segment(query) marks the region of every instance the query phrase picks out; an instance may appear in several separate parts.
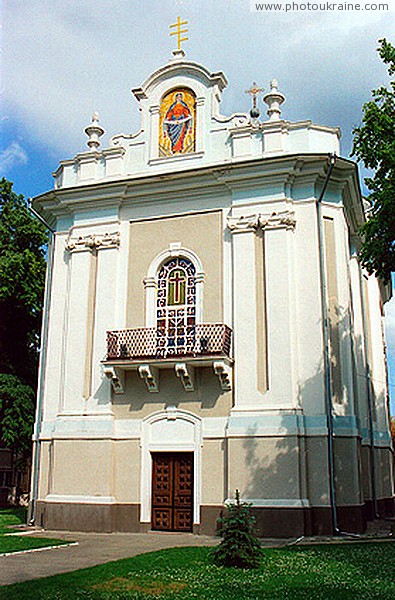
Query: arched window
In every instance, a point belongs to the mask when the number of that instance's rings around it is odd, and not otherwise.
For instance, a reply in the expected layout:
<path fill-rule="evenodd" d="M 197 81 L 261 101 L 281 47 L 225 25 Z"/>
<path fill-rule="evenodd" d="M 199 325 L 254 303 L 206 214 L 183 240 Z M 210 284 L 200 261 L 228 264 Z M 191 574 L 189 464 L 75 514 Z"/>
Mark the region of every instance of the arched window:
<path fill-rule="evenodd" d="M 163 356 L 182 354 L 193 354 L 195 345 L 196 323 L 196 270 L 194 265 L 189 259 L 181 257 L 176 257 L 166 260 L 159 269 L 157 286 L 156 318 L 158 355 Z"/>

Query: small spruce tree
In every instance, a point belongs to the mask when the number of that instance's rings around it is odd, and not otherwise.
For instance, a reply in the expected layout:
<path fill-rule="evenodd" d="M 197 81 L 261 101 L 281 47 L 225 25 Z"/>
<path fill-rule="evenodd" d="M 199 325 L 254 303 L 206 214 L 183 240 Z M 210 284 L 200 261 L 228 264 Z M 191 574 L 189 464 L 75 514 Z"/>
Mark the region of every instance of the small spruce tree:
<path fill-rule="evenodd" d="M 254 533 L 254 529 L 255 519 L 251 513 L 251 504 L 240 501 L 239 490 L 236 491 L 235 503 L 230 503 L 226 504 L 227 514 L 218 520 L 219 526 L 219 533 L 223 539 L 219 545 L 213 550 L 213 559 L 216 564 L 229 567 L 252 568 L 259 566 L 261 553 L 261 548 L 260 543 Z"/>

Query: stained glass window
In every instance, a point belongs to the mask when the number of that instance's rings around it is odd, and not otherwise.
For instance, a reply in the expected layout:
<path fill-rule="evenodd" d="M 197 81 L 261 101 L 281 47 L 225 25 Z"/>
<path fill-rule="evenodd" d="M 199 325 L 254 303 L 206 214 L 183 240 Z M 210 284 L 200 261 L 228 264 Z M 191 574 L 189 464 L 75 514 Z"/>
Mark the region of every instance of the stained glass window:
<path fill-rule="evenodd" d="M 169 273 L 168 280 L 167 303 L 170 305 L 181 305 L 185 304 L 185 295 L 187 278 L 183 269 L 176 268 Z"/>
<path fill-rule="evenodd" d="M 193 354 L 195 345 L 196 299 L 195 267 L 192 262 L 182 257 L 177 257 L 169 260 L 163 264 L 158 273 L 157 314 L 157 340 L 158 356 L 164 356 Z"/>

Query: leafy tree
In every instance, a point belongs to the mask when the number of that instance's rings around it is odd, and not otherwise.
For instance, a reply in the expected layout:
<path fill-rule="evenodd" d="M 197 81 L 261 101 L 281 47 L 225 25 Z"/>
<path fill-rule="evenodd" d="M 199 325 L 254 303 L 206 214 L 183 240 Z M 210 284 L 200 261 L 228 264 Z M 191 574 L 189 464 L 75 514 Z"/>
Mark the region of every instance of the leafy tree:
<path fill-rule="evenodd" d="M 363 124 L 354 130 L 354 138 L 353 155 L 363 162 L 366 167 L 375 171 L 374 176 L 365 179 L 366 186 L 371 191 L 369 199 L 372 203 L 372 210 L 369 218 L 361 229 L 364 241 L 360 256 L 362 264 L 370 273 L 375 273 L 386 282 L 390 281 L 392 271 L 395 271 L 395 114 L 395 82 L 392 78 L 388 88 L 384 86 L 372 91 L 372 99 L 363 106 Z M 385 39 L 380 39 L 378 51 L 381 58 L 387 66 L 390 77 L 395 74 L 395 48 Z"/>
<path fill-rule="evenodd" d="M 255 536 L 253 529 L 256 519 L 252 516 L 249 503 L 240 502 L 239 491 L 236 490 L 235 504 L 229 502 L 226 506 L 227 510 L 227 515 L 219 519 L 219 533 L 223 538 L 221 542 L 213 551 L 214 562 L 220 565 L 229 567 L 252 568 L 259 566 L 261 554 L 261 548 L 259 540 Z"/>
<path fill-rule="evenodd" d="M 43 301 L 43 295 L 46 265 L 45 258 L 47 234 L 43 225 L 32 216 L 23 197 L 12 192 L 12 183 L 3 178 L 0 181 L 0 444 L 12 450 L 14 467 L 13 479 L 15 485 L 19 459 L 25 459 L 30 455 L 32 426 L 34 421 L 34 400 L 37 381 L 38 353 Z"/>
<path fill-rule="evenodd" d="M 4 445 L 12 451 L 13 465 L 15 471 L 24 466 L 26 459 L 30 456 L 31 450 L 31 438 L 34 421 L 35 390 L 29 385 L 24 383 L 15 375 L 0 373 L 0 437 Z"/>

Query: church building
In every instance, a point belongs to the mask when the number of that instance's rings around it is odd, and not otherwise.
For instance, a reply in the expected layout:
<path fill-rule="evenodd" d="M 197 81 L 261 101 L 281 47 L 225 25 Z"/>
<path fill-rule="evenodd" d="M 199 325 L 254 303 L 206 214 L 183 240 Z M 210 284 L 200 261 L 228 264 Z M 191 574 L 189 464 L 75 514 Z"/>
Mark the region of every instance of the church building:
<path fill-rule="evenodd" d="M 114 135 L 104 149 L 99 141 L 104 132 L 96 112 L 86 129 L 88 150 L 61 162 L 55 174 L 55 188 L 35 198 L 32 206 L 54 229 L 50 246 L 33 463 L 30 520 L 43 528 L 101 532 L 162 530 L 214 534 L 219 515 L 238 489 L 242 499 L 251 503 L 259 536 L 285 536 L 364 531 L 368 519 L 394 514 L 393 453 L 390 434 L 382 308 L 392 291 L 360 268 L 358 231 L 365 217 L 356 164 L 339 156 L 340 129 L 315 124 L 310 121 L 289 122 L 282 117 L 284 97 L 274 79 L 264 94 L 265 114 L 261 117 L 255 101 L 260 90 L 255 84 L 250 90 L 255 102 L 250 114 L 221 115 L 220 102 L 228 81 L 222 72 L 213 72 L 191 60 L 179 48 L 169 61 L 132 91 L 140 106 L 141 128 L 138 132 Z"/>

